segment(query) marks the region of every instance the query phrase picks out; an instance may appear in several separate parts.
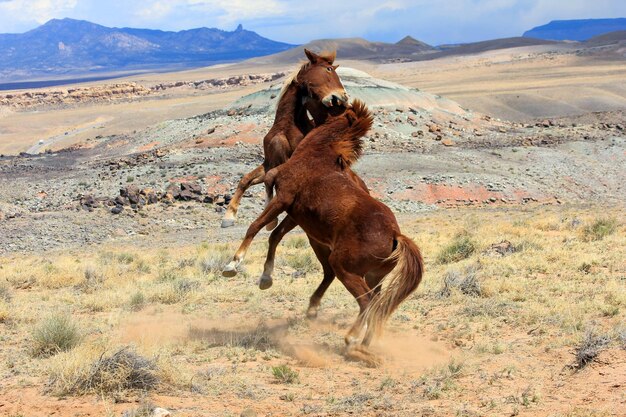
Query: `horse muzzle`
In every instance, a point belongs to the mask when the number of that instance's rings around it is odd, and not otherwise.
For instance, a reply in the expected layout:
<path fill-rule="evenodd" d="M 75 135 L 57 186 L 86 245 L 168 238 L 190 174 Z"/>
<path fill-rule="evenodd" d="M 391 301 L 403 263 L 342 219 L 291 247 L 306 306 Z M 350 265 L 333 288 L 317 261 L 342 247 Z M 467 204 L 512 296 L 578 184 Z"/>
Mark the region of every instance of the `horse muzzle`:
<path fill-rule="evenodd" d="M 342 90 L 343 91 L 336 91 L 329 94 L 324 97 L 321 101 L 324 106 L 329 107 L 338 106 L 342 105 L 347 106 L 349 98 L 346 92 Z"/>

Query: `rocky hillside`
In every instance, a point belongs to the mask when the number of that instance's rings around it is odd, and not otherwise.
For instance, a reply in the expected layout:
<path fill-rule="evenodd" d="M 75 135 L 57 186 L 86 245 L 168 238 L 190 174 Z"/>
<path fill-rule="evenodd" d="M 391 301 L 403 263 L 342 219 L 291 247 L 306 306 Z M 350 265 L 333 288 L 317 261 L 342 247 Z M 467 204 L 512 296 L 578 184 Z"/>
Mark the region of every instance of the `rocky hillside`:
<path fill-rule="evenodd" d="M 229 60 L 235 60 L 270 54 L 290 49 L 292 45 L 273 41 L 262 37 L 254 32 L 245 30 L 240 26 L 232 32 L 209 28 L 201 28 L 176 32 L 126 28 L 110 28 L 89 22 L 69 19 L 55 19 L 35 29 L 22 34 L 0 34 L 0 80 L 26 79 L 33 76 L 56 76 L 68 74 L 82 74 L 90 72 L 172 67 L 199 65 Z"/>
<path fill-rule="evenodd" d="M 584 41 L 596 36 L 615 31 L 626 30 L 626 18 L 617 18 L 613 19 L 593 19 L 571 20 L 556 20 L 542 26 L 536 27 L 524 33 L 524 37 L 536 38 L 554 40 L 565 40 Z"/>

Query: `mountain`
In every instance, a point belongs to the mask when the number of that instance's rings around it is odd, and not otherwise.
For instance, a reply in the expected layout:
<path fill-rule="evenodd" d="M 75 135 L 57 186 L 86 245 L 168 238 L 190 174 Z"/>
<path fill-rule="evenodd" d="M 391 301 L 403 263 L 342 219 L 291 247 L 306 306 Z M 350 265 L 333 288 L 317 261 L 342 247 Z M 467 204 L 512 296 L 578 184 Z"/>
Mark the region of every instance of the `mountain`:
<path fill-rule="evenodd" d="M 368 41 L 362 38 L 351 38 L 325 39 L 315 40 L 306 44 L 287 51 L 282 52 L 266 57 L 253 59 L 254 62 L 265 63 L 292 63 L 300 61 L 304 58 L 303 47 L 315 51 L 330 51 L 337 50 L 339 60 L 347 60 L 351 59 L 358 60 L 385 61 L 397 59 L 404 59 L 409 60 L 418 55 L 434 51 L 435 48 L 422 42 L 409 37 L 406 37 L 397 43 L 373 42 Z"/>
<path fill-rule="evenodd" d="M 150 68 L 199 66 L 222 61 L 230 61 L 271 54 L 289 49 L 294 46 L 264 38 L 252 31 L 244 30 L 242 26 L 231 32 L 210 28 L 201 28 L 176 32 L 127 28 L 111 28 L 85 21 L 69 19 L 54 19 L 39 27 L 23 34 L 0 34 L 0 79 L 21 78 L 31 76 L 57 76 L 62 74 L 121 71 Z"/>
<path fill-rule="evenodd" d="M 590 39 L 585 42 L 586 44 L 594 46 L 599 45 L 609 45 L 621 43 L 626 41 L 626 30 L 611 32 L 596 36 Z"/>
<path fill-rule="evenodd" d="M 555 40 L 561 40 L 584 41 L 596 36 L 615 31 L 626 30 L 626 18 L 615 18 L 613 19 L 595 19 L 573 20 L 563 20 L 553 21 L 545 25 L 534 28 L 524 33 L 523 36 L 535 38 Z"/>

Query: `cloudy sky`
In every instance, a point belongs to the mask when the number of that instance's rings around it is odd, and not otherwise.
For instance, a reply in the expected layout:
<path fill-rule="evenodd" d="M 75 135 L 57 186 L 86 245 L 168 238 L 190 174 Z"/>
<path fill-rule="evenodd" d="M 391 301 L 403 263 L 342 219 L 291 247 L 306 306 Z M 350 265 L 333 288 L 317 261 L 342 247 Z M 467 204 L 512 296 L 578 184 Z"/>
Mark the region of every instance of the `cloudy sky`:
<path fill-rule="evenodd" d="M 432 44 L 465 42 L 521 35 L 526 30 L 556 19 L 626 17 L 626 0 L 388 0 L 142 0 L 0 0 L 0 33 L 20 33 L 31 29 L 53 18 L 68 17 L 87 20 L 108 26 L 151 28 L 169 30 L 178 30 L 204 26 L 232 30 L 241 22 L 246 28 L 273 39 L 293 43 L 304 43 L 312 39 L 342 37 L 364 37 L 370 40 L 397 41 L 407 34 Z"/>

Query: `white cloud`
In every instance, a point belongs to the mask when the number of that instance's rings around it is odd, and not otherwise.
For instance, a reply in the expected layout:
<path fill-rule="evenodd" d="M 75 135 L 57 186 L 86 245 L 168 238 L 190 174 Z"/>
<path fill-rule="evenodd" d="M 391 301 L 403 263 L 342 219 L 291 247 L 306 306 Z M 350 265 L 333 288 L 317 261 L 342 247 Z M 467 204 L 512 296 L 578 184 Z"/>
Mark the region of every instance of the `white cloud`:
<path fill-rule="evenodd" d="M 52 18 L 60 16 L 72 10 L 76 7 L 78 0 L 10 0 L 0 2 L 0 11 L 4 15 L 4 19 L 9 20 L 9 19 L 24 22 L 34 21 L 38 23 L 44 23 Z"/>

